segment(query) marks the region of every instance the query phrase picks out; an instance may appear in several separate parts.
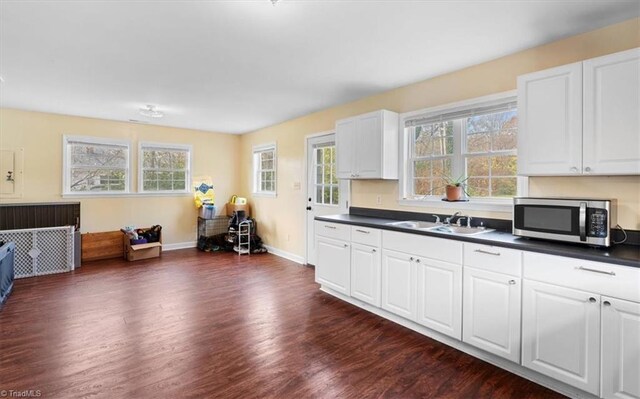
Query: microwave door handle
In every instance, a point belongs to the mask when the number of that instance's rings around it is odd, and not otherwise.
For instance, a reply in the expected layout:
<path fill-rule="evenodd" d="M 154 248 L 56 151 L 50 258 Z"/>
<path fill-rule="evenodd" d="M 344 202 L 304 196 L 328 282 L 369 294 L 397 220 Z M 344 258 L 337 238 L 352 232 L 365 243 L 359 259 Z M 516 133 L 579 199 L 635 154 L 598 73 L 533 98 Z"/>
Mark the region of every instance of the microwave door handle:
<path fill-rule="evenodd" d="M 586 207 L 587 209 L 587 204 L 586 202 L 582 202 L 580 203 L 579 214 L 579 227 L 580 241 L 586 241 L 586 220 L 587 214 Z"/>

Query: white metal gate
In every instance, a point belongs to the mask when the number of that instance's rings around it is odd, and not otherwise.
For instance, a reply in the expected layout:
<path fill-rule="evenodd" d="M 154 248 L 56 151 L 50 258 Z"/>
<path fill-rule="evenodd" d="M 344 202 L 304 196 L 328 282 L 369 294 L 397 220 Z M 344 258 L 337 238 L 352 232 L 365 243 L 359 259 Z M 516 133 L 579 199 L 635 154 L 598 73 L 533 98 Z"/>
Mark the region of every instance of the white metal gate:
<path fill-rule="evenodd" d="M 15 259 L 15 278 L 21 278 L 68 272 L 74 270 L 74 226 L 66 226 L 58 227 L 31 229 L 9 230 L 0 231 L 0 241 L 14 242 L 16 246 Z"/>

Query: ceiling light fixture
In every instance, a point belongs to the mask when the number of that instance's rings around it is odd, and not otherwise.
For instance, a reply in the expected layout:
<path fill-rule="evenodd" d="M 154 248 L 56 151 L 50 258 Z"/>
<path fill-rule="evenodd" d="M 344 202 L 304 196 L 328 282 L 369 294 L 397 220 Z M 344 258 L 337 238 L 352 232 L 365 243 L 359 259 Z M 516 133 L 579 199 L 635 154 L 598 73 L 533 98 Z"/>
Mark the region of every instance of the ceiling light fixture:
<path fill-rule="evenodd" d="M 275 5 L 277 4 L 279 0 L 270 0 L 273 6 L 277 6 Z"/>
<path fill-rule="evenodd" d="M 0 83 L 4 83 L 5 80 L 4 79 L 1 75 L 0 77 Z"/>
<path fill-rule="evenodd" d="M 152 105 L 147 105 L 146 108 L 140 108 L 139 110 L 140 114 L 147 117 L 156 118 L 162 118 L 164 115 L 164 113 L 156 109 L 156 106 Z"/>

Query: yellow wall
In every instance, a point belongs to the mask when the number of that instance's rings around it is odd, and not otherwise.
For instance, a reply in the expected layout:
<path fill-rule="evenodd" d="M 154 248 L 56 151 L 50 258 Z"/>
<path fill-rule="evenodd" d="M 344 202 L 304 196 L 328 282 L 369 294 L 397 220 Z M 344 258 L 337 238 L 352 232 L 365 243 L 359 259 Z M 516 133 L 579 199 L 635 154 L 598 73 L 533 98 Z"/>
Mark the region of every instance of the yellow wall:
<path fill-rule="evenodd" d="M 515 89 L 518 75 L 620 51 L 640 46 L 640 18 L 628 21 L 565 39 L 498 59 L 343 105 L 334 107 L 241 136 L 241 193 L 250 198 L 254 207 L 260 234 L 266 243 L 280 249 L 304 257 L 305 241 L 304 221 L 305 189 L 294 190 L 294 183 L 303 182 L 305 135 L 333 129 L 335 120 L 379 109 L 387 109 L 402 113 Z M 640 229 L 640 178 L 636 176 L 625 177 L 531 178 L 530 195 L 594 195 L 617 198 L 619 202 L 619 224 L 628 229 Z M 251 198 L 251 155 L 252 145 L 275 141 L 278 145 L 278 198 Z M 398 181 L 354 181 L 352 187 L 352 206 L 407 210 L 433 213 L 439 210 L 398 206 Z M 508 218 L 510 214 L 473 212 L 472 215 Z M 376 195 L 382 196 L 382 205 L 376 205 Z"/>
<path fill-rule="evenodd" d="M 163 225 L 163 241 L 167 244 L 192 242 L 196 240 L 196 229 L 197 215 L 192 196 L 132 196 L 113 198 L 62 198 L 62 138 L 64 134 L 124 139 L 130 140 L 132 173 L 131 190 L 135 191 L 137 187 L 137 155 L 138 141 L 144 141 L 191 144 L 193 149 L 192 176 L 208 175 L 213 178 L 217 205 L 223 205 L 230 196 L 239 190 L 239 174 L 235 157 L 239 150 L 240 138 L 234 135 L 78 117 L 5 109 L 0 109 L 0 148 L 24 148 L 24 193 L 21 199 L 0 199 L 2 203 L 13 202 L 81 201 L 82 232 L 96 232 L 117 230 L 125 225 L 146 226 L 157 224 Z"/>

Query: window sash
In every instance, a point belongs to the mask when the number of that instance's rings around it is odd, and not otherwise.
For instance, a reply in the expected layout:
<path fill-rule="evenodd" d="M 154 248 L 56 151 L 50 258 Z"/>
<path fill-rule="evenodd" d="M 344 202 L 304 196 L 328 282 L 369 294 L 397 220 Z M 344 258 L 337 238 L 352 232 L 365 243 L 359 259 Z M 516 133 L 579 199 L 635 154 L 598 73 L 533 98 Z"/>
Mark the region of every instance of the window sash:
<path fill-rule="evenodd" d="M 128 194 L 130 190 L 130 146 L 128 141 L 107 139 L 87 136 L 73 136 L 63 135 L 63 185 L 62 189 L 63 195 L 101 195 Z M 115 150 L 122 150 L 121 156 L 113 163 L 101 163 L 100 156 L 104 155 L 100 150 Z M 91 152 L 87 151 L 85 160 L 74 159 L 74 148 L 94 148 L 96 159 L 91 163 Z M 96 172 L 94 176 L 86 176 L 79 180 L 74 180 L 74 176 L 84 173 Z M 109 176 L 114 172 L 119 172 L 123 175 L 122 179 L 111 180 Z M 87 184 L 89 180 L 100 179 L 100 184 L 93 186 Z M 81 187 L 88 186 L 88 189 L 75 189 L 79 183 Z M 112 183 L 121 181 L 122 185 Z M 100 186 L 104 186 L 99 189 L 93 189 Z M 114 185 L 121 187 L 114 189 Z M 103 184 L 102 180 L 107 180 Z"/>
<path fill-rule="evenodd" d="M 185 145 L 161 143 L 156 144 L 140 142 L 139 155 L 139 192 L 144 193 L 181 193 L 190 192 L 191 164 L 191 146 Z M 173 154 L 179 154 L 184 156 L 184 167 L 175 167 L 173 158 Z M 156 157 L 159 157 L 161 153 L 168 153 L 169 157 L 169 166 L 161 166 Z M 152 155 L 152 166 L 145 166 L 146 154 L 154 151 Z M 176 174 L 183 174 L 182 178 L 176 178 Z M 172 178 L 161 178 L 161 173 L 163 177 L 169 176 Z"/>
<path fill-rule="evenodd" d="M 257 194 L 275 194 L 277 187 L 277 156 L 275 144 L 254 147 L 253 154 L 253 164 L 254 188 L 253 192 Z"/>

